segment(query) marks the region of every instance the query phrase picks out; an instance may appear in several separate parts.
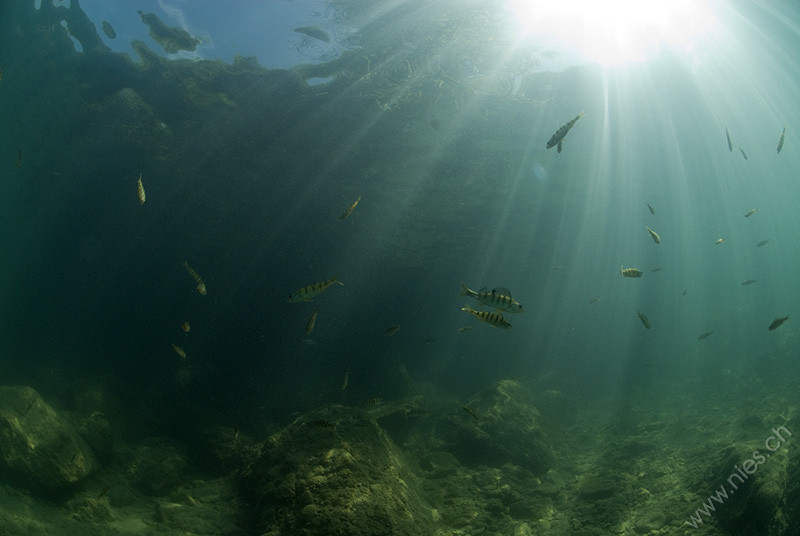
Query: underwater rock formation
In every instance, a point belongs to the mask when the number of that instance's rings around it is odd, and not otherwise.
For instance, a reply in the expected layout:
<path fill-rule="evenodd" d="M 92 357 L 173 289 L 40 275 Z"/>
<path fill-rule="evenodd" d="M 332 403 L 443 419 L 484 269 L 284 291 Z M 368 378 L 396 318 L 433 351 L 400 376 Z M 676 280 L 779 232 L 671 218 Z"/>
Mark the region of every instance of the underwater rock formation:
<path fill-rule="evenodd" d="M 462 407 L 463 413 L 453 416 L 440 429 L 446 449 L 456 455 L 462 463 L 469 465 L 484 465 L 498 467 L 506 463 L 513 463 L 538 475 L 543 475 L 552 467 L 554 456 L 541 423 L 541 418 L 534 404 L 528 389 L 515 380 L 503 380 L 476 394 Z"/>
<path fill-rule="evenodd" d="M 54 492 L 77 483 L 89 475 L 96 467 L 95 458 L 91 450 L 69 423 L 42 399 L 33 388 L 22 386 L 0 387 L 0 465 L 3 471 L 22 484 L 41 492 Z"/>
<path fill-rule="evenodd" d="M 258 534 L 274 536 L 281 534 L 308 535 L 314 534 L 371 536 L 376 535 L 433 535 L 433 513 L 417 490 L 417 479 L 392 440 L 366 412 L 335 406 L 317 414 L 303 416 L 267 440 L 263 447 L 262 455 L 252 466 L 248 485 L 258 505 L 256 514 Z"/>
<path fill-rule="evenodd" d="M 716 506 L 716 515 L 720 524 L 733 534 L 744 536 L 783 535 L 795 532 L 787 532 L 786 512 L 794 510 L 794 504 L 785 504 L 785 492 L 787 485 L 787 466 L 789 459 L 786 453 L 780 451 L 772 452 L 753 450 L 752 445 L 734 444 L 726 449 L 703 483 L 704 488 L 715 490 L 724 487 L 727 492 L 727 497 L 722 504 Z M 751 452 L 753 457 L 747 457 Z"/>

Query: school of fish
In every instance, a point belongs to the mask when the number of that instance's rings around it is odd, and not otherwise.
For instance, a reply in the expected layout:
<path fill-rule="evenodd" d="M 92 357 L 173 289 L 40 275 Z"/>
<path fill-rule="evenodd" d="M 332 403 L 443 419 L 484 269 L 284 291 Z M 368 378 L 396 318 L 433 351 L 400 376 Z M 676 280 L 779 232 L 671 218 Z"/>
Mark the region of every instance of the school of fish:
<path fill-rule="evenodd" d="M 463 283 L 459 295 L 478 301 L 478 307 L 485 306 L 491 310 L 479 310 L 468 305 L 461 306 L 461 311 L 465 312 L 479 321 L 500 329 L 511 329 L 512 325 L 502 314 L 518 314 L 524 312 L 522 304 L 512 297 L 511 291 L 504 287 L 483 287 L 476 292 Z M 287 301 L 291 303 L 310 302 L 335 285 L 345 286 L 336 276 L 328 279 L 305 285 L 290 294 Z M 559 127 L 546 143 L 546 150 L 555 147 L 561 154 L 564 140 L 576 123 L 585 115 L 581 112 L 571 120 Z M 185 260 L 182 265 L 196 284 L 196 289 L 200 295 L 205 296 L 207 292 L 205 281 Z M 642 279 L 643 271 L 637 268 L 620 265 L 620 273 L 624 279 Z M 314 332 L 319 312 L 319 304 L 311 312 L 305 327 L 305 334 L 310 335 Z M 137 180 L 137 196 L 140 206 L 146 202 L 146 195 L 141 171 Z M 348 219 L 363 198 L 359 196 L 339 217 L 340 222 Z M 768 326 L 769 331 L 775 331 L 789 319 L 787 315 L 774 319 Z M 648 316 L 637 309 L 637 316 L 645 329 L 650 330 L 653 326 Z M 656 246 L 662 243 L 662 237 L 648 225 L 644 227 Z M 311 422 L 317 427 L 334 430 L 337 424 L 321 419 Z M 384 330 L 384 336 L 393 337 L 400 331 L 400 324 L 395 324 Z M 171 348 L 182 359 L 187 359 L 187 354 L 183 347 L 172 342 Z M 776 147 L 779 155 L 784 147 L 786 131 L 784 126 Z M 348 389 L 350 370 L 348 367 L 341 385 L 341 390 Z M 729 130 L 726 126 L 725 131 L 727 146 L 730 152 L 734 151 Z M 190 332 L 190 325 L 187 320 L 180 325 L 185 336 Z M 372 406 L 380 404 L 383 400 L 377 397 L 367 401 L 365 405 Z M 698 336 L 697 340 L 703 340 L 712 335 L 715 331 L 705 331 Z M 463 326 L 457 329 L 461 334 L 475 330 L 472 326 Z M 750 208 L 744 214 L 744 218 L 749 218 L 757 212 L 758 208 Z M 756 283 L 757 279 L 747 279 L 741 282 L 742 287 Z M 649 202 L 645 204 L 651 216 L 656 214 L 654 207 Z M 477 417 L 468 407 L 462 406 L 463 410 L 477 421 Z M 757 248 L 766 245 L 771 239 L 765 239 L 757 243 Z M 744 159 L 749 160 L 744 148 L 739 148 Z M 594 297 L 588 301 L 594 303 L 600 301 L 600 297 Z M 20 149 L 17 161 L 19 168 L 22 160 Z M 725 237 L 716 239 L 716 244 L 723 244 Z M 653 273 L 661 271 L 663 266 L 649 270 Z M 424 343 L 435 342 L 436 338 L 427 338 Z M 313 340 L 305 338 L 304 342 L 317 344 Z M 426 414 L 425 410 L 418 409 L 416 414 Z"/>

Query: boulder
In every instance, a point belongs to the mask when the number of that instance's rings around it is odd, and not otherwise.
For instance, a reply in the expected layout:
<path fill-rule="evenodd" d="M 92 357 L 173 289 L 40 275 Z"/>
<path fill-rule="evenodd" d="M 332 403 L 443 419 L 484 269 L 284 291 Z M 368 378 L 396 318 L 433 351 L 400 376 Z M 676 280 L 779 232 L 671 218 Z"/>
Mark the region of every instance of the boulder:
<path fill-rule="evenodd" d="M 96 461 L 92 451 L 75 430 L 65 419 L 44 401 L 33 388 L 22 386 L 0 387 L 0 469 L 19 484 L 41 492 L 54 492 L 76 484 L 86 477 L 95 469 Z"/>
<path fill-rule="evenodd" d="M 536 475 L 544 476 L 552 466 L 555 458 L 544 426 L 529 389 L 519 382 L 512 380 L 502 380 L 475 395 L 463 405 L 458 413 L 451 416 L 438 426 L 443 449 L 452 453 L 463 463 L 469 466 L 483 465 L 497 467 L 510 463 L 522 467 Z"/>
<path fill-rule="evenodd" d="M 732 534 L 744 536 L 774 536 L 786 534 L 786 512 L 794 511 L 794 505 L 786 504 L 787 475 L 788 457 L 784 449 L 770 453 L 758 444 L 735 443 L 724 450 L 717 461 L 699 484 L 701 490 L 710 490 L 714 496 L 720 497 L 720 490 L 724 488 L 727 496 L 715 503 L 715 514 L 720 525 Z"/>
<path fill-rule="evenodd" d="M 371 536 L 432 535 L 434 520 L 432 510 L 417 489 L 419 479 L 390 438 L 367 412 L 336 406 L 301 417 L 284 429 L 270 437 L 262 446 L 261 456 L 249 469 L 248 485 L 254 504 L 259 505 L 256 514 L 258 534 L 270 535 L 291 534 L 300 536 L 322 534 L 330 536 Z"/>

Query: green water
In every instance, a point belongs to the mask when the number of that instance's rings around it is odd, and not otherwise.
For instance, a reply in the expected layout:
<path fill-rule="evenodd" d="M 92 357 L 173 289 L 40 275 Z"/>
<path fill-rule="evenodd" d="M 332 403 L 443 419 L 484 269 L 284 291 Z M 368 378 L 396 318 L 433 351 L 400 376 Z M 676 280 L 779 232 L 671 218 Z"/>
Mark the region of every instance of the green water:
<path fill-rule="evenodd" d="M 800 157 L 794 125 L 800 124 L 797 10 L 787 2 L 769 8 L 746 2 L 727 3 L 720 13 L 721 30 L 689 58 L 668 52 L 649 62 L 607 67 L 583 65 L 550 72 L 544 50 L 524 49 L 504 24 L 508 15 L 495 3 L 402 2 L 370 5 L 333 1 L 332 19 L 360 31 L 336 59 L 271 70 L 246 57 L 231 63 L 165 59 L 151 42 L 134 45 L 138 58 L 108 50 L 75 3 L 69 10 L 18 2 L 1 8 L 0 165 L 0 294 L 0 384 L 32 386 L 55 406 L 73 412 L 87 390 L 113 394 L 120 443 L 158 435 L 190 445 L 198 471 L 205 468 L 202 434 L 213 426 L 239 430 L 257 442 L 306 413 L 338 405 L 357 408 L 378 397 L 394 411 L 420 410 L 470 423 L 458 406 L 472 399 L 488 413 L 492 398 L 475 395 L 506 379 L 522 382 L 545 419 L 563 492 L 513 522 L 507 511 L 486 517 L 474 533 L 569 531 L 571 514 L 589 534 L 631 531 L 690 530 L 683 522 L 712 490 L 720 451 L 766 440 L 775 426 L 796 424 L 798 285 L 793 275 L 800 253 Z M 508 288 L 526 312 L 505 315 L 513 329 L 499 330 L 459 310 L 478 303 L 458 294 L 462 283 L 472 288 Z M 294 290 L 336 276 L 345 286 L 333 286 L 309 303 L 286 303 Z M 791 503 L 796 453 L 790 438 L 777 505 Z M 544 147 L 551 134 L 582 111 L 559 152 Z M 433 444 L 412 444 L 405 431 L 392 437 L 418 461 Z M 750 534 L 735 517 L 708 534 Z M 183 261 L 203 277 L 209 293 L 199 295 Z M 769 534 L 794 534 L 797 519 L 770 530 Z M 620 267 L 641 269 L 642 278 L 622 278 Z M 142 205 L 136 198 L 139 173 L 148 196 Z M 604 493 L 613 497 L 593 513 L 589 507 Z M 655 474 L 655 480 L 638 486 L 626 479 Z M 358 197 L 362 200 L 345 221 L 338 218 Z M 319 305 L 314 331 L 306 335 L 307 321 Z M 444 521 L 442 534 L 456 534 L 458 523 Z M 390 430 L 397 426 L 387 412 L 377 419 Z M 628 495 L 650 487 L 651 502 Z M 770 331 L 771 321 L 789 315 L 785 324 Z M 616 467 L 630 460 L 624 479 Z"/>

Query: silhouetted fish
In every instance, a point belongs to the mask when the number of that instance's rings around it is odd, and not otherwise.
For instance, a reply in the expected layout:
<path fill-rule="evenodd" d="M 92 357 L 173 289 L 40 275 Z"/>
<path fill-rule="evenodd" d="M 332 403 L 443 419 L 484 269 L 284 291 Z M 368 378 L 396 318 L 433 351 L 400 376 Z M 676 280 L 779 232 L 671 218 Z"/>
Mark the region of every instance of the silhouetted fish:
<path fill-rule="evenodd" d="M 298 27 L 293 30 L 295 32 L 300 33 L 327 43 L 330 42 L 330 38 L 327 33 L 314 26 L 301 26 L 303 27 Z"/>
<path fill-rule="evenodd" d="M 580 118 L 584 116 L 583 111 L 573 119 L 559 128 L 550 138 L 546 145 L 547 150 L 557 145 L 557 152 L 561 153 L 563 140 L 569 131 Z"/>
<path fill-rule="evenodd" d="M 117 35 L 114 29 L 111 24 L 107 21 L 103 20 L 105 21 L 102 21 L 102 29 L 105 35 L 110 39 L 114 39 Z"/>
<path fill-rule="evenodd" d="M 768 330 L 774 330 L 781 326 L 786 320 L 788 320 L 789 316 L 787 314 L 787 316 L 780 318 L 775 319 L 769 326 Z"/>

